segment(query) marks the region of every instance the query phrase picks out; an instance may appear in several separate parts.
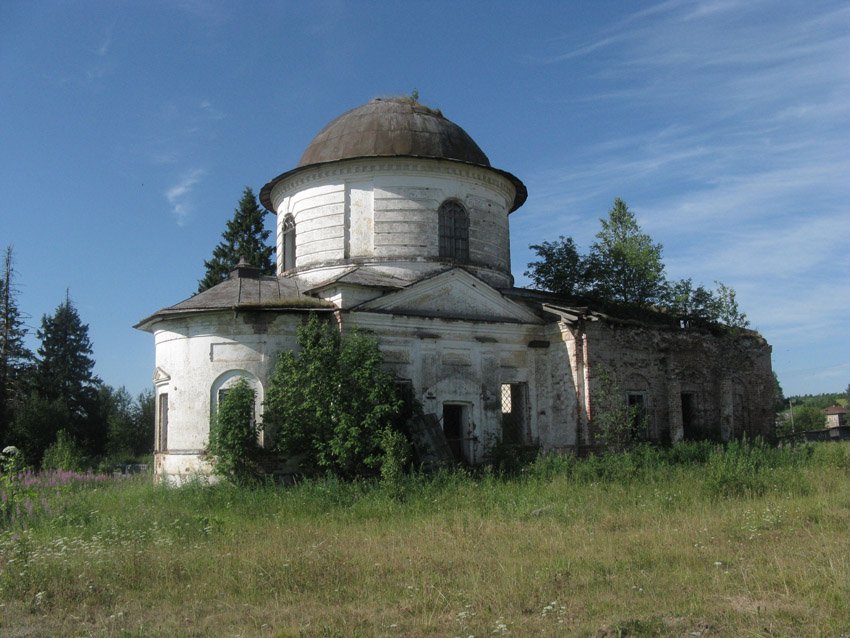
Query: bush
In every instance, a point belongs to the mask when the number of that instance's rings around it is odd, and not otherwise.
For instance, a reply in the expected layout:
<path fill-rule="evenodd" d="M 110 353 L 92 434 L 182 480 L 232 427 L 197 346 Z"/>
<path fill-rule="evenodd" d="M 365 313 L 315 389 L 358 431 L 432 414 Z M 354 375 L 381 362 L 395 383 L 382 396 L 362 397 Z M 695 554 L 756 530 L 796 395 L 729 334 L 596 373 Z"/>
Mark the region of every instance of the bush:
<path fill-rule="evenodd" d="M 224 396 L 219 404 L 211 429 L 208 450 L 213 458 L 213 472 L 231 482 L 242 485 L 255 482 L 259 475 L 257 460 L 259 449 L 257 441 L 258 430 L 253 418 L 255 397 L 254 392 L 244 379 L 240 379 Z"/>
<path fill-rule="evenodd" d="M 41 466 L 43 470 L 60 470 L 80 472 L 87 466 L 87 459 L 84 451 L 80 445 L 75 441 L 73 437 L 64 430 L 60 430 L 57 434 L 55 442 L 48 447 L 44 454 Z"/>
<path fill-rule="evenodd" d="M 393 499 L 400 500 L 404 498 L 404 477 L 409 465 L 411 457 L 411 446 L 406 436 L 401 432 L 388 426 L 381 435 L 380 442 L 383 453 L 380 472 L 382 486 Z"/>
<path fill-rule="evenodd" d="M 278 449 L 283 455 L 300 460 L 300 471 L 307 476 L 317 476 L 328 472 L 345 479 L 374 475 L 379 471 L 384 453 L 380 439 L 402 410 L 403 404 L 398 396 L 393 377 L 381 368 L 383 359 L 375 339 L 358 332 L 342 337 L 334 324 L 320 321 L 314 314 L 298 329 L 299 353 L 285 352 L 280 355 L 269 383 L 264 418 L 265 427 L 272 432 Z"/>

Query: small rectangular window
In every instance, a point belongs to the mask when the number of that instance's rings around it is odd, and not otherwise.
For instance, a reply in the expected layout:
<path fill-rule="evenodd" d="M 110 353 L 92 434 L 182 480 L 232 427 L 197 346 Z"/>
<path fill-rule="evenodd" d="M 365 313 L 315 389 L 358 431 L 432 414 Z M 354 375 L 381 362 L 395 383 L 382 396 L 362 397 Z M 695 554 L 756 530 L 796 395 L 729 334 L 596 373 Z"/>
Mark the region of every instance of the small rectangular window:
<path fill-rule="evenodd" d="M 167 440 L 168 426 L 168 393 L 162 393 L 159 395 L 158 416 L 158 426 L 156 440 L 156 450 L 160 452 L 164 452 L 168 450 Z"/>

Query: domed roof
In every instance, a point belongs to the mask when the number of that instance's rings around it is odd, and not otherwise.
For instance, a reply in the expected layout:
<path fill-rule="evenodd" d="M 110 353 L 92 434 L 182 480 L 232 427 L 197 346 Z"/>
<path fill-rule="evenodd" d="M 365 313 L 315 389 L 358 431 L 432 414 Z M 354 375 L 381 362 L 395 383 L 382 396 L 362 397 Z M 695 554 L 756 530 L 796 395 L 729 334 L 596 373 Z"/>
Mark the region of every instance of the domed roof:
<path fill-rule="evenodd" d="M 302 155 L 299 166 L 304 166 L 338 160 L 365 157 L 388 157 L 407 156 L 455 160 L 489 167 L 490 163 L 486 155 L 468 134 L 460 127 L 444 117 L 441 112 L 421 104 L 411 98 L 403 97 L 377 98 L 336 118 L 319 132 Z"/>
<path fill-rule="evenodd" d="M 443 116 L 439 110 L 429 108 L 409 96 L 374 99 L 337 117 L 321 130 L 309 144 L 296 167 L 272 179 L 260 190 L 260 201 L 269 210 L 273 210 L 271 191 L 280 181 L 311 166 L 358 158 L 383 157 L 409 157 L 455 161 L 486 168 L 507 178 L 515 187 L 515 196 L 509 212 L 520 207 L 527 198 L 527 190 L 523 182 L 509 172 L 492 167 L 485 153 L 463 129 Z"/>

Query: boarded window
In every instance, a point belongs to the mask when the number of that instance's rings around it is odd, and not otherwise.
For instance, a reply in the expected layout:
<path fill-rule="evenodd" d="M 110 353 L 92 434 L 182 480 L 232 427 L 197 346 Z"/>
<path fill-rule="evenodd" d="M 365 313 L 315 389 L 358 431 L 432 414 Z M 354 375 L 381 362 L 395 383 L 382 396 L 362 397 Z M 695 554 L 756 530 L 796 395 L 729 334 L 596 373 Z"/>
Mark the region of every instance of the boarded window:
<path fill-rule="evenodd" d="M 167 442 L 168 420 L 168 393 L 163 393 L 159 395 L 158 416 L 158 424 L 156 440 L 156 450 L 160 452 L 164 452 L 168 450 Z"/>
<path fill-rule="evenodd" d="M 284 218 L 283 227 L 283 270 L 287 271 L 295 268 L 296 262 L 296 234 L 294 217 L 290 214 Z"/>
<path fill-rule="evenodd" d="M 439 257 L 460 261 L 469 261 L 469 219 L 466 209 L 458 201 L 450 200 L 443 203 L 438 210 L 439 226 Z"/>

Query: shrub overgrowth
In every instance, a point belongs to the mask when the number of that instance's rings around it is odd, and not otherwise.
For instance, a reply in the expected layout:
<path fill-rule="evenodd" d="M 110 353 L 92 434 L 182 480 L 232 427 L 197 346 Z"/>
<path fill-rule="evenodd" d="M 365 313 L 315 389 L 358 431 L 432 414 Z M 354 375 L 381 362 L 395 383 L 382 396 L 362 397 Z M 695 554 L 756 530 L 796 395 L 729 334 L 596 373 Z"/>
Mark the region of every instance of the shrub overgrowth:
<path fill-rule="evenodd" d="M 246 484 L 257 480 L 259 473 L 257 457 L 259 451 L 258 438 L 258 429 L 254 417 L 255 393 L 244 379 L 240 380 L 224 394 L 220 402 L 211 427 L 208 450 L 212 457 L 213 470 L 216 475 L 238 484 Z"/>
<path fill-rule="evenodd" d="M 336 325 L 312 315 L 298 330 L 299 353 L 287 351 L 280 354 L 270 381 L 265 404 L 264 427 L 273 436 L 277 449 L 285 456 L 298 459 L 301 473 L 307 476 L 321 475 L 328 472 L 347 479 L 373 475 L 379 470 L 384 454 L 382 438 L 403 408 L 392 376 L 382 369 L 382 356 L 375 339 L 358 331 L 341 337 Z"/>

